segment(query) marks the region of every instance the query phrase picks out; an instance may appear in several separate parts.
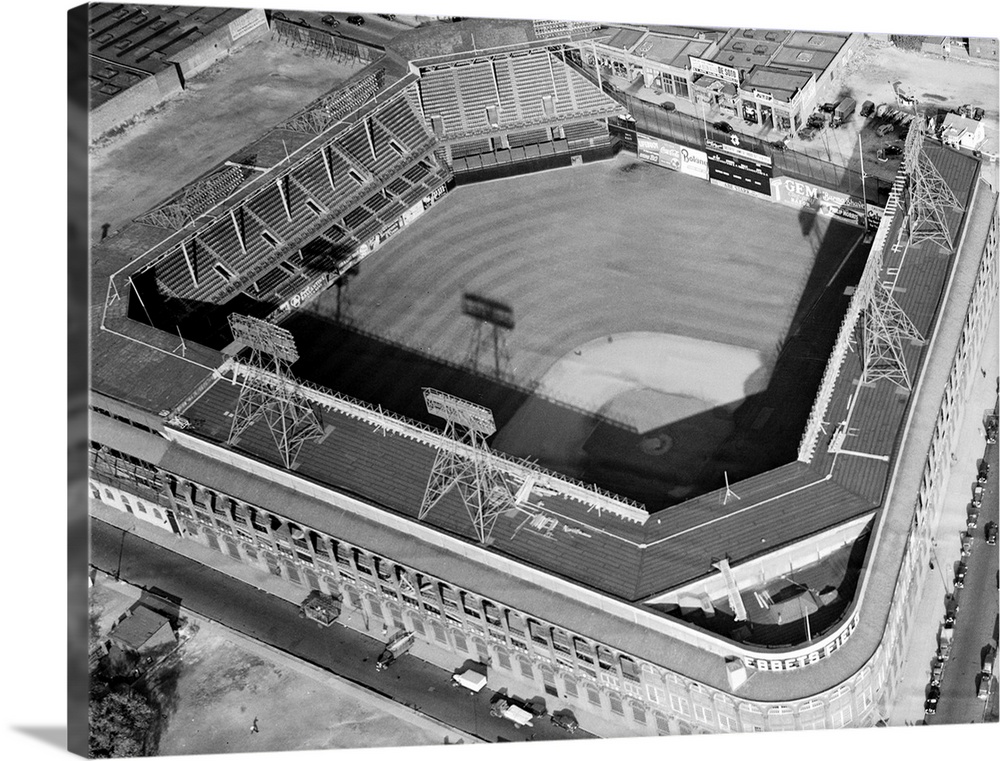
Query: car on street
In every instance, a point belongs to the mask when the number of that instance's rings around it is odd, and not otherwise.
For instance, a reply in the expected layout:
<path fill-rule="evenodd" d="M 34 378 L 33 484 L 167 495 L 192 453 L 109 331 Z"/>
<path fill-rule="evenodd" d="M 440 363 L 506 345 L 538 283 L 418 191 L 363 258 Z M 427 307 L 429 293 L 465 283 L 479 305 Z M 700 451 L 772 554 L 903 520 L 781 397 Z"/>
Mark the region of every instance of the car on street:
<path fill-rule="evenodd" d="M 972 118 L 977 121 L 981 121 L 983 118 L 985 113 L 983 108 L 977 106 L 973 111 Z"/>
<path fill-rule="evenodd" d="M 998 526 L 996 522 L 990 521 L 985 525 L 985 536 L 986 540 L 989 545 L 997 545 Z"/>
<path fill-rule="evenodd" d="M 556 726 L 564 730 L 570 734 L 572 734 L 578 729 L 579 725 L 577 721 L 573 716 L 566 714 L 552 714 L 550 717 L 550 722 Z"/>
<path fill-rule="evenodd" d="M 797 133 L 797 137 L 802 140 L 806 141 L 810 141 L 814 139 L 816 131 L 813 127 L 806 127 L 801 129 Z"/>
<path fill-rule="evenodd" d="M 806 123 L 808 127 L 811 127 L 815 129 L 822 129 L 826 124 L 826 120 L 822 113 L 812 113 L 807 119 Z"/>
<path fill-rule="evenodd" d="M 321 17 L 321 23 L 331 27 L 335 27 L 339 26 L 340 22 L 332 15 L 328 14 Z"/>
<path fill-rule="evenodd" d="M 351 15 L 346 18 L 347 23 L 357 26 L 362 26 L 365 24 L 365 20 L 362 16 L 358 15 Z"/>
<path fill-rule="evenodd" d="M 988 444 L 996 443 L 998 426 L 997 416 L 992 415 L 987 418 L 985 425 L 985 436 Z"/>
<path fill-rule="evenodd" d="M 892 123 L 886 123 L 881 125 L 876 129 L 876 133 L 879 137 L 883 137 L 888 134 L 893 130 L 894 126 Z"/>
<path fill-rule="evenodd" d="M 984 484 L 988 481 L 989 465 L 987 462 L 983 461 L 980 465 L 978 471 L 977 480 L 979 484 Z"/>
<path fill-rule="evenodd" d="M 859 114 L 862 118 L 866 118 L 871 115 L 875 110 L 875 105 L 871 100 L 866 100 L 862 105 L 860 111 L 859 109 Z"/>
<path fill-rule="evenodd" d="M 837 104 L 831 102 L 827 102 L 819 106 L 819 110 L 825 113 L 832 113 L 836 110 Z"/>
<path fill-rule="evenodd" d="M 933 686 L 939 685 L 943 676 L 945 660 L 939 655 L 935 660 L 934 664 L 932 667 L 930 684 Z"/>
<path fill-rule="evenodd" d="M 733 133 L 734 129 L 731 124 L 727 122 L 719 120 L 721 121 L 714 122 L 712 126 L 717 130 L 726 134 Z"/>
<path fill-rule="evenodd" d="M 956 568 L 954 583 L 955 588 L 964 588 L 964 583 L 967 571 L 967 566 L 965 562 L 959 562 Z"/>
<path fill-rule="evenodd" d="M 396 14 L 377 14 L 378 16 L 387 20 L 392 21 L 396 18 Z"/>
<path fill-rule="evenodd" d="M 940 696 L 940 688 L 936 686 L 932 686 L 927 695 L 925 702 L 925 714 L 935 714 Z"/>

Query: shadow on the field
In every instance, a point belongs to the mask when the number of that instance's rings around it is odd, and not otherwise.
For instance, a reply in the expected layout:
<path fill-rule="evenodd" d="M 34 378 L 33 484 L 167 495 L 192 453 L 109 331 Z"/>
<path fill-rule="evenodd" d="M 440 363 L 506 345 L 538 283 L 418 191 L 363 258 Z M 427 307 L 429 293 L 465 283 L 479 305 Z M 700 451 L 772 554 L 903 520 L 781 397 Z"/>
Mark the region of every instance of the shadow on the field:
<path fill-rule="evenodd" d="M 305 245 L 293 256 L 262 274 L 234 297 L 222 305 L 207 301 L 179 297 L 162 283 L 168 278 L 159 270 L 163 265 L 156 265 L 132 276 L 128 299 L 128 317 L 161 330 L 213 349 L 222 349 L 233 340 L 227 319 L 230 314 L 236 313 L 264 319 L 282 303 L 318 277 L 338 270 L 338 262 L 350 255 L 351 249 L 344 244 L 334 244 L 319 236 Z M 199 280 L 222 277 L 213 271 L 201 272 L 195 266 L 194 271 Z M 338 280 L 338 295 L 341 286 Z"/>
<path fill-rule="evenodd" d="M 579 477 L 642 502 L 651 512 L 724 487 L 726 477 L 731 484 L 796 460 L 800 439 L 849 300 L 846 289 L 857 284 L 867 255 L 867 246 L 855 245 L 863 231 L 835 221 L 824 228 L 812 221 L 808 232 L 815 240 L 815 261 L 786 334 L 765 362 L 771 373 L 765 389 L 749 393 L 743 401 L 731 407 L 718 407 L 641 434 L 598 424 L 584 445 L 586 455 Z"/>
<path fill-rule="evenodd" d="M 631 431 L 633 428 L 610 418 L 577 408 L 566 402 L 537 395 L 534 383 L 521 384 L 504 372 L 498 378 L 489 362 L 483 362 L 479 371 L 467 364 L 445 359 L 395 340 L 372 333 L 355 324 L 311 312 L 295 312 L 281 324 L 299 339 L 300 358 L 293 367 L 297 377 L 396 412 L 412 419 L 437 427 L 441 427 L 441 419 L 427 412 L 422 391 L 423 387 L 431 387 L 489 408 L 493 413 L 499 431 L 532 396 L 551 408 L 555 417 L 580 419 L 590 428 L 600 424 Z M 545 467 L 557 467 L 541 461 Z"/>
<path fill-rule="evenodd" d="M 764 362 L 771 375 L 762 391 L 758 377 L 742 402 L 710 409 L 652 430 L 538 394 L 534 383 L 521 382 L 503 369 L 492 334 L 476 347 L 477 363 L 449 361 L 394 339 L 373 334 L 351 323 L 348 280 L 338 282 L 337 312 L 332 316 L 294 311 L 282 324 L 296 336 L 301 358 L 292 368 L 298 377 L 436 427 L 442 422 L 426 410 L 421 388 L 432 387 L 491 409 L 500 432 L 531 399 L 531 416 L 551 431 L 567 432 L 565 440 L 555 447 L 552 436 L 497 436 L 493 443 L 501 450 L 641 502 L 652 512 L 723 487 L 727 476 L 731 484 L 795 460 L 800 439 L 848 301 L 845 289 L 857 283 L 868 249 L 855 245 L 862 230 L 836 221 L 823 225 L 805 208 L 799 215 L 803 233 L 814 241 L 815 259 L 787 333 Z M 277 306 L 276 299 L 240 294 L 221 307 L 179 299 L 155 287 L 155 272 L 134 279 L 142 298 L 129 297 L 129 317 L 219 350 L 232 340 L 226 318 L 232 312 L 265 318 Z M 335 266 L 340 253 L 323 241 L 305 248 L 297 268 L 311 276 Z M 479 354 L 491 354 L 490 361 L 478 362 Z"/>

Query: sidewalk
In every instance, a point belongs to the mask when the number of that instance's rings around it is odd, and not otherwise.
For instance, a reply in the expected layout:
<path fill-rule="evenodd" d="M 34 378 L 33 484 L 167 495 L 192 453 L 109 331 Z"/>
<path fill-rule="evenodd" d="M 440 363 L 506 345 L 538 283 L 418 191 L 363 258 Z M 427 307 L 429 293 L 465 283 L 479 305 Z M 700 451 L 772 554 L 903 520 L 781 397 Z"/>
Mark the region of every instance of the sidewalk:
<path fill-rule="evenodd" d="M 971 495 L 970 484 L 976 480 L 978 460 L 983 456 L 985 445 L 982 419 L 986 409 L 992 409 L 997 399 L 998 351 L 1000 309 L 995 304 L 979 365 L 986 370 L 986 378 L 976 371 L 971 395 L 967 403 L 951 468 L 943 476 L 946 480 L 942 490 L 944 505 L 935 533 L 935 568 L 926 572 L 919 604 L 909 636 L 895 700 L 890 710 L 890 727 L 923 722 L 925 692 L 930 679 L 931 662 L 937 649 L 937 637 L 945 612 L 945 595 L 954 591 L 950 571 L 961 555 L 959 535 L 965 531 L 967 510 Z"/>
<path fill-rule="evenodd" d="M 92 499 L 90 505 L 91 514 L 103 521 L 227 575 L 264 592 L 298 605 L 307 594 L 304 589 L 288 581 L 239 562 L 213 550 L 160 529 Z M 481 742 L 478 738 L 367 689 L 326 670 L 300 660 L 271 646 L 227 628 L 217 622 L 211 624 L 225 629 L 228 637 L 245 649 L 258 653 L 266 660 L 278 662 L 322 682 L 334 682 L 338 688 L 358 699 L 414 725 L 472 743 Z M 140 597 L 139 589 L 98 571 L 91 592 L 109 601 L 104 617 L 116 616 Z M 382 642 L 389 637 L 373 624 L 356 615 L 350 615 L 336 622 Z M 415 647 L 409 654 L 413 657 L 420 657 L 435 647 Z M 209 620 L 183 608 L 185 617 L 201 622 Z M 453 665 L 436 663 L 437 659 L 422 657 L 426 661 L 450 670 Z"/>

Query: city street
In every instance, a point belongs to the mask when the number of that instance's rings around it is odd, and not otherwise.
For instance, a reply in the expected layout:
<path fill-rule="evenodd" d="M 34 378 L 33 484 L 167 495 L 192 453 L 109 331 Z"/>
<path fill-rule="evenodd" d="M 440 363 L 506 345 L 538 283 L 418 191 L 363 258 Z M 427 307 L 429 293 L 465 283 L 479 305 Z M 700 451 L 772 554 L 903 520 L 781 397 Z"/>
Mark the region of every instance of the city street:
<path fill-rule="evenodd" d="M 997 522 L 1000 497 L 997 480 L 998 460 L 997 443 L 987 447 L 985 456 L 990 468 L 989 479 L 986 483 L 977 527 L 973 530 L 974 544 L 970 556 L 966 558 L 967 572 L 963 588 L 957 589 L 957 601 L 960 607 L 954 630 L 952 653 L 945 665 L 937 713 L 926 717 L 927 724 L 983 722 L 987 704 L 976 696 L 987 644 L 997 645 L 998 611 L 997 593 L 998 575 L 998 546 L 986 544 L 984 527 L 989 521 Z M 943 575 L 939 581 L 944 583 L 948 592 L 954 593 L 954 568 L 948 565 L 939 569 Z M 973 485 L 969 484 L 969 495 L 971 499 Z"/>
<path fill-rule="evenodd" d="M 571 736 L 549 722 L 547 716 L 535 720 L 533 727 L 516 728 L 512 722 L 490 715 L 490 700 L 494 693 L 488 688 L 473 696 L 468 690 L 452 687 L 451 673 L 412 656 L 405 656 L 382 673 L 375 670 L 375 662 L 383 648 L 383 643 L 340 625 L 321 630 L 315 623 L 299 618 L 297 606 L 254 588 L 220 572 L 95 518 L 91 520 L 91 565 L 145 589 L 158 589 L 180 599 L 180 606 L 332 672 L 488 742 L 567 739 Z M 592 737 L 578 730 L 572 738 Z"/>

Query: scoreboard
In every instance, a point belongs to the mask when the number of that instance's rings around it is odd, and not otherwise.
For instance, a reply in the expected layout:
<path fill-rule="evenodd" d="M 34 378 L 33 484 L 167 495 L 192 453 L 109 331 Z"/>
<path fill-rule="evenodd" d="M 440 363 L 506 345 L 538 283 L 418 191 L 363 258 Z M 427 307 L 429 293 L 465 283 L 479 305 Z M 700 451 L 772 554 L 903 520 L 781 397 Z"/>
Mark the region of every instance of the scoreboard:
<path fill-rule="evenodd" d="M 732 135 L 729 144 L 706 139 L 706 149 L 708 168 L 708 177 L 711 183 L 749 194 L 770 199 L 771 195 L 772 162 L 769 156 L 749 151 L 739 147 L 740 138 L 736 135 Z"/>

